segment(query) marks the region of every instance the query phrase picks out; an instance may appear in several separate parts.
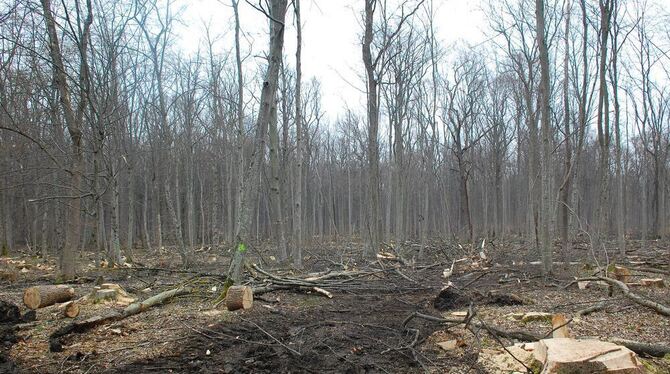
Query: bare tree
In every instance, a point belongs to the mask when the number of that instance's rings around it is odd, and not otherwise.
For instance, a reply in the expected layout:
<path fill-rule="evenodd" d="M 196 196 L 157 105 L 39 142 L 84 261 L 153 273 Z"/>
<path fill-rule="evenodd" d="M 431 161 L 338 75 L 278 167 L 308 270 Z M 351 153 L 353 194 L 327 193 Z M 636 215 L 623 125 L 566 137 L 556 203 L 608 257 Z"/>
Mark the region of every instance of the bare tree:
<path fill-rule="evenodd" d="M 65 243 L 61 259 L 61 271 L 64 278 L 73 278 L 76 272 L 76 265 L 75 252 L 80 242 L 81 202 L 82 198 L 81 194 L 82 176 L 84 167 L 82 137 L 82 123 L 87 104 L 86 97 L 89 84 L 87 60 L 88 56 L 88 44 L 90 36 L 90 28 L 93 21 L 93 8 L 90 0 L 86 0 L 86 14 L 76 17 L 82 20 L 83 24 L 79 25 L 80 35 L 77 35 L 77 48 L 79 52 L 80 63 L 78 77 L 79 94 L 76 108 L 71 98 L 72 88 L 68 82 L 66 69 L 63 60 L 62 49 L 50 0 L 41 0 L 42 8 L 48 36 L 51 61 L 53 66 L 54 82 L 59 92 L 61 106 L 72 144 L 72 159 L 69 171 L 71 179 L 71 192 Z"/>
<path fill-rule="evenodd" d="M 547 275 L 551 274 L 553 262 L 552 256 L 553 252 L 549 235 L 551 201 L 550 182 L 551 142 L 550 106 L 549 59 L 549 53 L 546 38 L 545 13 L 545 7 L 544 0 L 536 0 L 536 29 L 541 71 L 541 76 L 539 88 L 542 136 L 541 181 L 542 186 L 541 191 L 541 197 L 542 205 L 540 223 L 540 240 L 541 244 L 540 253 L 543 265 L 543 274 Z"/>
<path fill-rule="evenodd" d="M 268 58 L 268 64 L 262 87 L 258 117 L 256 123 L 256 132 L 254 140 L 253 153 L 250 164 L 245 171 L 244 179 L 245 183 L 244 189 L 238 192 L 242 192 L 240 208 L 237 218 L 235 237 L 237 243 L 235 254 L 231 262 L 228 274 L 230 281 L 235 282 L 239 281 L 240 272 L 249 241 L 251 218 L 251 211 L 256 194 L 258 185 L 256 181 L 260 179 L 260 167 L 265 149 L 265 140 L 269 123 L 272 119 L 272 114 L 278 83 L 279 70 L 282 64 L 282 55 L 284 40 L 285 19 L 287 4 L 287 0 L 272 0 L 268 11 L 261 9 L 268 17 L 270 25 L 270 38 Z"/>

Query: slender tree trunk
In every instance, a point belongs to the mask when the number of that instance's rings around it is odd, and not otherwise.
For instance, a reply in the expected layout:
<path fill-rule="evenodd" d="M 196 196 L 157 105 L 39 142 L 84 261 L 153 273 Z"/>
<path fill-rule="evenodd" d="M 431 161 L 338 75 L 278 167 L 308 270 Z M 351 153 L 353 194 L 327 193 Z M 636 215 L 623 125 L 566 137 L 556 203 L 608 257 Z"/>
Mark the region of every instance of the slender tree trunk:
<path fill-rule="evenodd" d="M 144 191 L 143 195 L 142 218 L 142 231 L 144 244 L 143 242 L 143 248 L 148 251 L 151 251 L 151 244 L 149 231 L 148 226 L 148 217 L 149 195 L 149 191 L 150 191 L 149 187 L 148 178 L 144 175 Z"/>
<path fill-rule="evenodd" d="M 135 180 L 134 169 L 129 162 L 127 170 L 128 178 L 128 198 L 127 241 L 126 239 L 127 247 L 127 256 L 129 262 L 133 262 L 133 252 L 135 229 Z"/>
<path fill-rule="evenodd" d="M 174 227 L 174 235 L 183 267 L 187 267 L 189 263 L 188 252 L 185 245 L 183 237 L 181 222 L 177 216 L 175 208 L 175 204 L 171 195 L 169 183 L 165 184 L 165 196 L 168 212 L 172 220 Z"/>
<path fill-rule="evenodd" d="M 287 248 L 288 246 L 285 232 L 283 211 L 282 204 L 282 179 L 279 161 L 279 137 L 277 125 L 277 108 L 274 104 L 271 111 L 269 126 L 270 153 L 269 151 L 271 173 L 270 184 L 270 202 L 271 208 L 270 212 L 275 216 L 272 218 L 273 224 L 273 230 L 278 246 L 278 257 L 281 263 L 286 261 L 288 257 Z"/>
<path fill-rule="evenodd" d="M 118 184 L 119 174 L 116 169 L 116 161 L 112 161 L 112 165 L 111 176 L 110 174 L 112 188 L 111 193 L 112 197 L 111 206 L 111 226 L 109 247 L 108 260 L 110 261 L 110 265 L 118 264 L 122 264 L 119 233 L 120 232 L 119 217 L 119 182 Z"/>
<path fill-rule="evenodd" d="M 365 0 L 365 6 L 364 33 L 362 51 L 367 80 L 367 118 L 368 122 L 367 145 L 368 176 L 367 181 L 367 236 L 368 242 L 364 252 L 365 258 L 373 258 L 376 254 L 380 244 L 381 222 L 380 199 L 380 177 L 378 132 L 379 126 L 379 110 L 378 85 L 372 53 L 374 18 L 374 13 L 376 6 L 376 0 Z"/>
<path fill-rule="evenodd" d="M 614 125 L 616 146 L 615 150 L 616 166 L 615 176 L 617 186 L 616 190 L 617 194 L 616 212 L 617 234 L 617 240 L 620 258 L 624 259 L 626 255 L 625 230 L 625 220 L 624 183 L 622 153 L 622 143 L 620 125 L 620 115 L 621 111 L 619 99 L 619 93 L 618 88 L 619 84 L 618 63 L 618 26 L 615 18 L 616 31 L 612 37 L 612 55 L 611 68 L 610 72 L 614 107 Z M 615 1 L 615 7 L 618 8 L 618 6 Z"/>
<path fill-rule="evenodd" d="M 194 247 L 195 227 L 195 217 L 194 176 L 193 145 L 191 143 L 187 145 L 187 153 L 188 151 L 186 166 L 187 170 L 185 170 L 186 176 L 186 198 L 187 202 L 186 217 L 187 232 L 188 248 L 191 249 Z M 177 201 L 180 199 L 177 195 Z"/>
<path fill-rule="evenodd" d="M 570 106 L 569 85 L 570 81 L 569 68 L 570 43 L 569 39 L 570 31 L 570 21 L 571 7 L 570 2 L 568 0 L 565 11 L 566 15 L 565 32 L 565 51 L 563 63 L 564 65 L 563 99 L 564 105 L 564 147 L 565 151 L 564 160 L 564 174 L 563 181 L 559 189 L 559 205 L 558 209 L 559 213 L 558 221 L 560 239 L 563 246 L 563 255 L 566 256 L 570 253 L 571 245 L 569 238 L 569 203 L 571 192 L 573 165 L 572 164 L 572 137 L 570 124 L 571 118 Z"/>
<path fill-rule="evenodd" d="M 155 224 L 155 231 L 157 247 L 157 250 L 160 251 L 163 249 L 162 221 L 161 216 L 161 193 L 160 184 L 155 173 L 153 178 L 154 184 L 154 198 Z"/>
<path fill-rule="evenodd" d="M 268 65 L 265 78 L 262 87 L 259 112 L 257 120 L 252 159 L 246 170 L 244 180 L 248 182 L 241 188 L 240 210 L 237 218 L 237 227 L 235 235 L 237 247 L 228 271 L 229 281 L 234 283 L 239 281 L 241 267 L 245 257 L 249 240 L 252 218 L 252 208 L 256 205 L 258 185 L 261 178 L 261 164 L 265 150 L 265 139 L 268 129 L 268 125 L 272 115 L 271 111 L 275 101 L 279 73 L 282 63 L 282 55 L 284 39 L 284 23 L 287 5 L 287 0 L 272 0 L 270 7 L 270 46 L 268 56 Z M 239 28 L 239 21 L 236 15 L 236 28 Z M 234 0 L 234 8 L 237 9 L 237 2 Z M 241 65 L 238 58 L 238 70 Z"/>
<path fill-rule="evenodd" d="M 541 74 L 540 89 L 540 102 L 542 138 L 541 179 L 541 200 L 540 237 L 541 247 L 540 252 L 543 265 L 543 273 L 545 276 L 552 273 L 552 249 L 549 234 L 551 200 L 550 196 L 551 150 L 550 138 L 551 134 L 550 123 L 550 109 L 549 58 L 548 48 L 546 39 L 545 18 L 545 11 L 544 0 L 536 0 L 536 24 L 537 40 L 540 59 Z"/>
<path fill-rule="evenodd" d="M 611 0 L 599 0 L 600 8 L 600 41 L 599 84 L 598 110 L 597 117 L 597 138 L 599 149 L 599 192 L 597 214 L 597 221 L 595 226 L 598 231 L 598 245 L 602 244 L 602 240 L 607 233 L 607 210 L 608 190 L 609 158 L 609 145 L 610 141 L 609 126 L 609 104 L 608 91 L 606 77 L 607 70 L 608 40 L 610 28 L 611 8 Z"/>

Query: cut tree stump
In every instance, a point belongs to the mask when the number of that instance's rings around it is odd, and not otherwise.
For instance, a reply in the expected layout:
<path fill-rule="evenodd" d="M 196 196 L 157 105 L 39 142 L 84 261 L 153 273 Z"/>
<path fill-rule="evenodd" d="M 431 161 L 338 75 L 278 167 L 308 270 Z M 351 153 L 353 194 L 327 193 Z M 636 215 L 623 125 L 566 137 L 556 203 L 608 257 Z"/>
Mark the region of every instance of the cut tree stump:
<path fill-rule="evenodd" d="M 245 286 L 232 286 L 227 290 L 226 301 L 226 306 L 228 310 L 232 311 L 242 309 L 250 309 L 253 305 L 253 292 L 251 287 Z"/>
<path fill-rule="evenodd" d="M 522 373 L 531 371 L 535 373 L 548 374 L 585 373 L 599 373 L 636 374 L 646 372 L 634 352 L 623 346 L 597 340 L 579 340 L 568 338 L 553 338 L 551 339 L 544 339 L 534 343 L 519 344 L 508 347 L 503 351 L 484 352 L 480 355 L 479 362 L 493 372 L 500 373 Z"/>
<path fill-rule="evenodd" d="M 100 289 L 95 292 L 95 302 L 100 302 L 108 300 L 112 300 L 116 299 L 117 291 L 113 289 Z"/>
<path fill-rule="evenodd" d="M 58 303 L 68 301 L 75 297 L 75 292 L 73 288 L 68 286 L 54 285 L 49 285 L 45 286 L 37 286 L 28 288 L 24 292 L 23 299 L 25 306 L 33 310 L 52 305 Z"/>
<path fill-rule="evenodd" d="M 617 266 L 615 265 L 613 269 L 614 278 L 622 282 L 627 283 L 630 281 L 631 273 L 629 269 L 625 267 L 621 266 Z"/>
<path fill-rule="evenodd" d="M 568 326 L 567 326 L 569 322 L 563 314 L 555 314 L 552 318 L 552 338 L 570 338 L 572 337 L 569 330 Z"/>
<path fill-rule="evenodd" d="M 68 318 L 74 318 L 78 316 L 80 312 L 80 308 L 78 304 L 74 301 L 70 301 L 59 305 L 59 309 L 63 315 L 64 316 Z"/>
<path fill-rule="evenodd" d="M 543 363 L 542 374 L 575 373 L 607 373 L 629 374 L 645 373 L 644 368 L 634 352 L 623 346 L 612 343 L 595 340 L 579 340 L 567 338 L 541 339 L 535 346 L 534 355 L 537 360 Z"/>

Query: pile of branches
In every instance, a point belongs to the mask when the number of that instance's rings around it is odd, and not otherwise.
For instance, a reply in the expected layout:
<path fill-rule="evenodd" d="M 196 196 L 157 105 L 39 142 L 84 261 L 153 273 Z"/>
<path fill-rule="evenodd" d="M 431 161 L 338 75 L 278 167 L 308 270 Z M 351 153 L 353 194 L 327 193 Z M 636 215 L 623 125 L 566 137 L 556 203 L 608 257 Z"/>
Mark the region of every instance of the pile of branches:
<path fill-rule="evenodd" d="M 413 290 L 419 289 L 425 287 L 400 287 L 396 284 L 374 286 L 370 278 L 377 277 L 384 273 L 395 272 L 396 268 L 342 271 L 331 271 L 313 274 L 309 274 L 307 277 L 301 278 L 290 276 L 273 274 L 265 270 L 254 264 L 250 268 L 254 280 L 253 295 L 258 295 L 278 290 L 292 290 L 306 292 L 315 292 L 332 299 L 332 291 L 372 290 L 381 291 Z M 414 283 L 416 282 L 402 274 L 402 277 L 409 280 Z"/>

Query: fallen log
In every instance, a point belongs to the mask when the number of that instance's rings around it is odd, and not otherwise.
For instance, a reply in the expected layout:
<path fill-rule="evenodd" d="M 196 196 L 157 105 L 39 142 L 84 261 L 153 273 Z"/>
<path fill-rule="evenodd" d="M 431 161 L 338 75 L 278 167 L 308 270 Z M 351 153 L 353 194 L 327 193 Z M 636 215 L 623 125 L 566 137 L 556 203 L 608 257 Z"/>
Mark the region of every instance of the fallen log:
<path fill-rule="evenodd" d="M 29 308 L 34 310 L 40 308 L 71 300 L 75 296 L 75 292 L 72 287 L 60 285 L 49 285 L 45 286 L 37 286 L 28 288 L 24 291 L 23 300 L 24 304 Z"/>
<path fill-rule="evenodd" d="M 92 317 L 82 321 L 73 322 L 55 331 L 50 337 L 50 349 L 53 353 L 62 351 L 62 339 L 68 335 L 74 333 L 83 333 L 97 326 L 111 322 L 121 320 L 130 316 L 143 312 L 151 307 L 162 303 L 174 297 L 191 292 L 189 288 L 179 287 L 155 295 L 141 302 L 134 303 L 128 306 L 120 312 L 116 311 L 112 311 L 105 314 Z"/>
<path fill-rule="evenodd" d="M 253 305 L 253 291 L 251 287 L 245 286 L 231 286 L 228 290 L 226 296 L 226 306 L 229 311 L 232 311 L 242 309 L 250 309 Z"/>
<path fill-rule="evenodd" d="M 670 354 L 670 346 L 665 346 L 663 345 L 646 343 L 624 339 L 616 338 L 608 338 L 607 340 L 613 343 L 621 345 L 626 347 L 632 351 L 638 354 L 651 356 L 658 357 L 663 357 L 668 354 Z"/>
<path fill-rule="evenodd" d="M 74 318 L 78 316 L 80 311 L 80 308 L 78 304 L 74 301 L 69 301 L 67 302 L 59 305 L 58 308 L 61 311 L 62 315 L 68 318 Z"/>

